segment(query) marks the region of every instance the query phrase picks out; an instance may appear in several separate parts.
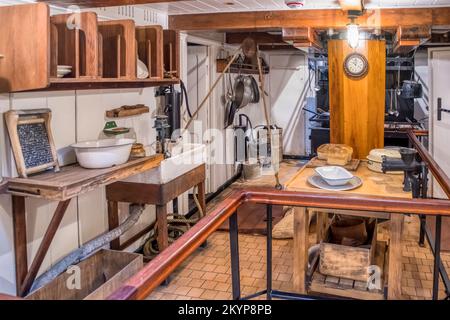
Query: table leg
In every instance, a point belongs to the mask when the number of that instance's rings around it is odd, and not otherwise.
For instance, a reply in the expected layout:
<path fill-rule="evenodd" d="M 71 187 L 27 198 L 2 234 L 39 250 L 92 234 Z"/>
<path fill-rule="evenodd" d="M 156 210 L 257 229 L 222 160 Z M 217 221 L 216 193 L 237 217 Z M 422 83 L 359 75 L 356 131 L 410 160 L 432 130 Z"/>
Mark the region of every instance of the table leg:
<path fill-rule="evenodd" d="M 28 271 L 27 252 L 26 218 L 25 201 L 25 197 L 19 196 L 12 196 L 13 227 L 14 239 L 15 260 L 16 272 L 16 294 L 20 295 L 21 291 L 21 287 L 26 276 Z"/>
<path fill-rule="evenodd" d="M 317 211 L 316 214 L 316 242 L 319 243 L 324 240 L 326 231 L 327 231 L 328 221 L 328 212 L 323 212 Z"/>
<path fill-rule="evenodd" d="M 306 285 L 306 275 L 308 264 L 309 231 L 309 214 L 307 208 L 294 208 L 294 224 L 293 267 L 293 279 L 294 291 L 295 291 L 301 294 L 306 294 L 307 290 Z"/>
<path fill-rule="evenodd" d="M 400 214 L 391 214 L 390 225 L 390 234 L 389 257 L 388 284 L 388 300 L 398 300 L 402 299 L 402 292 L 401 288 L 402 276 L 402 257 L 401 242 L 402 236 L 404 215 Z"/>
<path fill-rule="evenodd" d="M 157 228 L 158 232 L 157 237 L 158 248 L 160 253 L 168 247 L 168 235 L 167 214 L 167 205 L 156 205 L 156 220 Z"/>
<path fill-rule="evenodd" d="M 119 219 L 118 202 L 116 201 L 107 201 L 108 213 L 108 223 L 109 231 L 113 230 L 119 226 Z M 120 250 L 120 237 L 110 242 L 110 248 L 113 250 Z"/>
<path fill-rule="evenodd" d="M 198 199 L 203 212 L 203 216 L 206 216 L 206 200 L 205 185 L 205 181 L 201 181 L 197 186 L 198 192 Z"/>

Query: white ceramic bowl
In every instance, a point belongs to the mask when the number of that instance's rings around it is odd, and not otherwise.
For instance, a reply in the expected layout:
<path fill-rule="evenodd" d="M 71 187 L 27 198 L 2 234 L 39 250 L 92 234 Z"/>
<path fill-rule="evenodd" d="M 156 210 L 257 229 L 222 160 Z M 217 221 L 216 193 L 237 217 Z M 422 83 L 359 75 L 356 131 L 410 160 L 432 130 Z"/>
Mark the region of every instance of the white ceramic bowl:
<path fill-rule="evenodd" d="M 320 175 L 322 179 L 330 185 L 333 186 L 337 186 L 344 185 L 350 181 L 354 176 L 347 170 L 341 167 L 337 166 L 325 166 L 323 167 L 319 167 L 315 169 L 316 173 Z"/>
<path fill-rule="evenodd" d="M 75 149 L 76 157 L 81 167 L 92 169 L 106 168 L 122 164 L 128 161 L 132 146 L 135 141 L 134 139 L 101 139 L 103 140 L 88 141 L 77 143 L 71 146 Z"/>

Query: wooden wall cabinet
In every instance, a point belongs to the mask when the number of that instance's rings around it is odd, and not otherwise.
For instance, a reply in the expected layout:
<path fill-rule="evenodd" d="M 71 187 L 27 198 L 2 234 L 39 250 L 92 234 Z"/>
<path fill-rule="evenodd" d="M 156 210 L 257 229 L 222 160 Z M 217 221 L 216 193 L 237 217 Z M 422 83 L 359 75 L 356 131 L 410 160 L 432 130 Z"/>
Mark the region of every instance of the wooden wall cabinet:
<path fill-rule="evenodd" d="M 136 27 L 133 20 L 121 20 L 98 22 L 96 12 L 87 12 L 50 16 L 49 5 L 42 3 L 30 4 L 0 7 L 0 30 L 2 35 L 0 39 L 0 93 L 45 90 L 64 90 L 118 88 L 136 88 L 157 86 L 178 83 L 180 62 L 179 35 L 177 31 L 163 30 L 160 26 Z M 149 72 L 149 77 L 145 79 L 137 79 L 137 57 L 147 65 Z M 72 65 L 72 73 L 62 78 L 57 78 L 58 65 Z"/>

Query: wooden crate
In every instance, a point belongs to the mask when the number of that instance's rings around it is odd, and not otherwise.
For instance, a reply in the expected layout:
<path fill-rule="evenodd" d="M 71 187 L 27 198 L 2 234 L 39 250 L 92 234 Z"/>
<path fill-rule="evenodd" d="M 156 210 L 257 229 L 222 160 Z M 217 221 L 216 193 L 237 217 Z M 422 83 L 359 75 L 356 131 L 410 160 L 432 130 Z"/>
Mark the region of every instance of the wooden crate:
<path fill-rule="evenodd" d="M 330 243 L 329 242 L 331 238 L 331 228 L 329 228 L 325 234 L 325 238 L 320 247 L 320 261 L 319 265 L 320 273 L 331 276 L 366 282 L 369 277 L 369 268 L 374 262 L 377 239 L 377 221 L 375 220 L 367 225 L 369 248 L 354 247 Z"/>
<path fill-rule="evenodd" d="M 81 285 L 81 289 L 69 289 L 66 282 L 70 283 L 74 273 L 63 273 L 47 285 L 32 293 L 25 298 L 31 300 L 103 300 L 116 290 L 129 278 L 140 270 L 143 266 L 143 256 L 139 254 L 102 249 L 87 259 L 79 263 Z"/>

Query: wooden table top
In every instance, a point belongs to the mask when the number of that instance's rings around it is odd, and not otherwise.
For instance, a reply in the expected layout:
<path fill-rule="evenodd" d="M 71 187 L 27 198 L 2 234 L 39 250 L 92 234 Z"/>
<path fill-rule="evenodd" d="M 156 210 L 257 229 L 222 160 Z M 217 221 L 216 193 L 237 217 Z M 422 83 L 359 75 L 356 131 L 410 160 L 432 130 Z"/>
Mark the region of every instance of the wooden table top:
<path fill-rule="evenodd" d="M 59 172 L 48 171 L 31 176 L 27 178 L 4 178 L 7 182 L 7 192 L 14 195 L 26 196 L 42 198 L 49 200 L 66 200 L 74 197 L 94 189 L 129 177 L 149 170 L 159 166 L 164 157 L 158 154 L 129 161 L 127 163 L 103 169 L 86 169 L 81 167 L 77 164 L 62 167 Z"/>
<path fill-rule="evenodd" d="M 345 191 L 333 191 L 337 193 L 359 195 L 365 195 L 385 197 L 408 198 L 412 198 L 411 192 L 403 192 L 403 174 L 386 174 L 374 172 L 368 169 L 367 165 L 367 161 L 362 161 L 356 171 L 352 173 L 360 178 L 363 182 L 363 185 L 353 190 Z M 285 185 L 285 189 L 289 191 L 323 192 L 334 192 L 331 191 L 319 189 L 309 184 L 307 180 L 311 175 L 315 174 L 314 168 L 307 168 L 305 164 Z"/>

